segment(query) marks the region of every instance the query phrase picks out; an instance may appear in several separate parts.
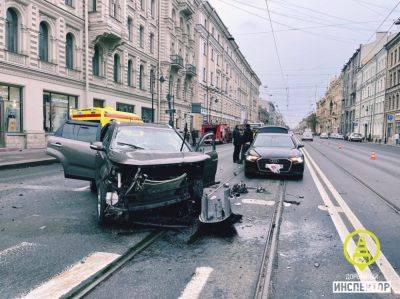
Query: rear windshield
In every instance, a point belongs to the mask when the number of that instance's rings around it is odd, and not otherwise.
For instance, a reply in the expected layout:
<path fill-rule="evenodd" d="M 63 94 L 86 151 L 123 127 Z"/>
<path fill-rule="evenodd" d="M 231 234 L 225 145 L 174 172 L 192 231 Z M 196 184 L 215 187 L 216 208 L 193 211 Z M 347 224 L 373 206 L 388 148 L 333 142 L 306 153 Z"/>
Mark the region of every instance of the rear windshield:
<path fill-rule="evenodd" d="M 263 127 L 259 129 L 258 128 L 258 133 L 281 133 L 285 134 L 288 133 L 288 129 L 279 127 Z"/>
<path fill-rule="evenodd" d="M 255 148 L 256 147 L 284 147 L 293 148 L 295 147 L 293 142 L 290 136 L 288 135 L 278 135 L 262 134 L 258 134 L 254 143 Z"/>

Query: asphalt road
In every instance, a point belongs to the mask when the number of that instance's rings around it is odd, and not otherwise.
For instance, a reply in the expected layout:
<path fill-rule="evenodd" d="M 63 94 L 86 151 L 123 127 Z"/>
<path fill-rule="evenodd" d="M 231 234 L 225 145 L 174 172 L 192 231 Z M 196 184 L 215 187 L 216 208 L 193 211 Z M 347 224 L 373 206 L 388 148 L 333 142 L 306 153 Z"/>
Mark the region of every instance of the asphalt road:
<path fill-rule="evenodd" d="M 277 252 L 267 251 L 267 260 L 275 256 L 270 284 L 270 298 L 311 298 L 332 297 L 332 281 L 345 281 L 348 275 L 357 272 L 343 257 L 343 236 L 361 225 L 375 233 L 379 238 L 384 259 L 366 269 L 377 276 L 377 280 L 391 280 L 393 289 L 397 291 L 400 286 L 398 279 L 400 264 L 400 234 L 400 215 L 392 208 L 400 205 L 400 150 L 390 147 L 315 139 L 313 143 L 306 143 L 307 167 L 303 181 L 286 180 L 284 199 L 283 212 L 277 227 Z M 103 229 L 96 224 L 96 200 L 89 190 L 87 182 L 64 179 L 60 165 L 52 165 L 0 171 L 0 298 L 12 298 L 35 294 L 43 286 L 49 290 L 62 280 L 65 291 L 73 287 L 75 283 L 67 278 L 72 276 L 75 281 L 81 282 L 122 254 L 154 229 L 122 223 Z M 232 202 L 233 212 L 243 215 L 242 222 L 235 224 L 233 229 L 221 232 L 207 232 L 191 244 L 186 243 L 194 228 L 171 230 L 90 293 L 89 298 L 230 298 L 251 298 L 255 295 L 269 230 L 282 188 L 281 180 L 261 178 L 246 179 L 241 171 L 242 165 L 232 164 L 232 144 L 218 146 L 219 160 L 217 180 L 223 182 L 231 178 L 230 185 L 242 180 L 250 187 L 264 186 L 268 192 L 259 194 L 252 189 Z M 213 187 L 205 191 L 216 196 L 223 196 L 224 187 L 217 190 Z M 369 160 L 372 150 L 376 153 L 377 160 Z M 382 298 L 395 298 L 393 293 Z M 336 294 L 335 298 L 348 297 Z"/>

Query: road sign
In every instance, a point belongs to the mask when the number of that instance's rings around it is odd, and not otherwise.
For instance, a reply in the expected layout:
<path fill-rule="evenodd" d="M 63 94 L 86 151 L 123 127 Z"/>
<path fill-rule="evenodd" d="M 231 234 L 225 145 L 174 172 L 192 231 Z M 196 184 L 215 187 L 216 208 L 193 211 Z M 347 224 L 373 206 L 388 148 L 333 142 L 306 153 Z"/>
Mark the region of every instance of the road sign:
<path fill-rule="evenodd" d="M 390 114 L 387 115 L 387 119 L 390 123 L 391 122 L 394 120 L 394 115 Z"/>
<path fill-rule="evenodd" d="M 165 110 L 165 112 L 166 114 L 171 113 L 176 113 L 176 109 L 172 109 L 168 110 L 169 109 Z"/>

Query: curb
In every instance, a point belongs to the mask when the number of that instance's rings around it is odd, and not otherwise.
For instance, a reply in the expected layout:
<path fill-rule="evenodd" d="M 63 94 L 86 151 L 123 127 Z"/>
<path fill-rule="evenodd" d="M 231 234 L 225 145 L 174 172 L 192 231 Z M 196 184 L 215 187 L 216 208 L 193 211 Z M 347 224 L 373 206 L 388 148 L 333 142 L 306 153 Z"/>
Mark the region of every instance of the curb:
<path fill-rule="evenodd" d="M 58 160 L 54 158 L 44 158 L 42 159 L 37 159 L 27 160 L 15 161 L 10 163 L 4 162 L 6 163 L 0 163 L 0 170 L 9 169 L 21 168 L 33 166 L 49 165 L 50 164 L 58 163 Z"/>

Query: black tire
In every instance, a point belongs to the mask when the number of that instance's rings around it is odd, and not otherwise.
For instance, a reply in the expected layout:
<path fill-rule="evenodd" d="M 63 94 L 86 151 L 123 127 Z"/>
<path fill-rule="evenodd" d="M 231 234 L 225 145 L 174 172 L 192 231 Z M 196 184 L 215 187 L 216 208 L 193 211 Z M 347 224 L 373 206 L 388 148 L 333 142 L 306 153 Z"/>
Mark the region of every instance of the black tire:
<path fill-rule="evenodd" d="M 90 190 L 93 194 L 97 194 L 97 186 L 95 180 L 91 180 L 90 183 Z"/>
<path fill-rule="evenodd" d="M 200 212 L 201 208 L 201 202 L 204 192 L 204 183 L 202 179 L 198 179 L 200 180 L 194 180 L 193 184 L 192 193 L 192 199 L 194 202 L 195 208 L 199 210 Z"/>
<path fill-rule="evenodd" d="M 100 184 L 97 189 L 98 189 L 97 196 L 97 220 L 100 225 L 104 225 L 107 224 L 108 220 L 106 213 L 107 206 L 106 199 L 106 192 L 107 194 L 105 187 L 101 184 Z"/>
<path fill-rule="evenodd" d="M 295 176 L 295 179 L 298 180 L 302 180 L 303 178 L 303 174 L 299 174 Z"/>
<path fill-rule="evenodd" d="M 254 178 L 254 174 L 250 172 L 245 169 L 244 172 L 245 177 L 248 178 Z"/>

